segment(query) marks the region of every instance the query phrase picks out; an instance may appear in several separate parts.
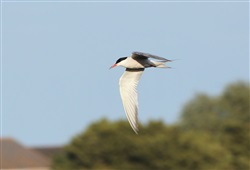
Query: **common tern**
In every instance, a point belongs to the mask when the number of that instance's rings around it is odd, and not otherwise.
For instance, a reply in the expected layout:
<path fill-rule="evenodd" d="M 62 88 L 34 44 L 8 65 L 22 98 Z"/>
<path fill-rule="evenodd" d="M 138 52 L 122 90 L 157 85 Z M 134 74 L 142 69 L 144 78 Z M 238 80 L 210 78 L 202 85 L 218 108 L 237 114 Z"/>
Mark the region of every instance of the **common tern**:
<path fill-rule="evenodd" d="M 115 67 L 117 66 L 121 66 L 126 68 L 126 70 L 121 77 L 119 81 L 120 91 L 120 93 L 125 112 L 128 120 L 132 128 L 137 135 L 139 130 L 138 127 L 138 101 L 137 86 L 141 76 L 145 68 L 151 67 L 164 68 L 169 68 L 164 63 L 169 62 L 173 61 L 154 55 L 148 53 L 138 52 L 133 52 L 131 56 L 119 58 L 114 65 L 111 66 L 110 69 Z M 148 59 L 151 58 L 159 61 L 150 60 Z"/>

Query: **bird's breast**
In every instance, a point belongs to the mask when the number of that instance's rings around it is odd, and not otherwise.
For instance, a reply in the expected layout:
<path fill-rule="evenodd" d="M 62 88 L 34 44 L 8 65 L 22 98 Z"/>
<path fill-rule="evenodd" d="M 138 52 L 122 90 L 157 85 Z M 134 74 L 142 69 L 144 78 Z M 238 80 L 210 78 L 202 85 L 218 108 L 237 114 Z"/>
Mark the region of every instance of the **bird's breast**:
<path fill-rule="evenodd" d="M 143 68 L 150 67 L 152 66 L 152 62 L 151 64 L 150 60 L 146 59 L 137 59 L 129 58 L 127 63 L 127 67 L 126 68 L 134 69 L 138 69 Z"/>

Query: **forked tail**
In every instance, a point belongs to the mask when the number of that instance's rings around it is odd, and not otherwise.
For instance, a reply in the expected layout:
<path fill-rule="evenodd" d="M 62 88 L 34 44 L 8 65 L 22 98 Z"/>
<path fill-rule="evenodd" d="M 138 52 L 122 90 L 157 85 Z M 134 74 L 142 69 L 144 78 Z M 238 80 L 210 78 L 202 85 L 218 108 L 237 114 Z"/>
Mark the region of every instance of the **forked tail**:
<path fill-rule="evenodd" d="M 166 67 L 166 62 L 169 62 L 169 60 L 167 61 L 150 61 L 158 68 L 171 68 L 167 66 Z"/>

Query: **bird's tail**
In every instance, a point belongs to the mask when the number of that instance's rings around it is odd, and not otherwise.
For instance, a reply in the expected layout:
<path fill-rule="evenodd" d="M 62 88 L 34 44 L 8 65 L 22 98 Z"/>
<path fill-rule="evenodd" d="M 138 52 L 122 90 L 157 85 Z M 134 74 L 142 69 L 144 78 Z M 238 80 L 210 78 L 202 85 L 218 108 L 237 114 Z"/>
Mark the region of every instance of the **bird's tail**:
<path fill-rule="evenodd" d="M 166 62 L 167 62 L 171 61 L 169 60 L 165 61 L 150 61 L 153 62 L 154 65 L 158 68 L 171 68 L 167 66 L 166 67 Z"/>

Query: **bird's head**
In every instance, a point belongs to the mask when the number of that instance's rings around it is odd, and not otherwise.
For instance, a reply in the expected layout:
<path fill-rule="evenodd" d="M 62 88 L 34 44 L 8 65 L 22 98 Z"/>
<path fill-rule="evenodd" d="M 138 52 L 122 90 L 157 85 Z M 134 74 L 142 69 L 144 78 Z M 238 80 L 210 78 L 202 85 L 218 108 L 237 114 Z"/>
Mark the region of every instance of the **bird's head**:
<path fill-rule="evenodd" d="M 123 66 L 125 61 L 127 58 L 128 57 L 122 57 L 118 59 L 115 64 L 113 64 L 110 68 L 110 69 L 115 67 L 118 66 Z"/>

